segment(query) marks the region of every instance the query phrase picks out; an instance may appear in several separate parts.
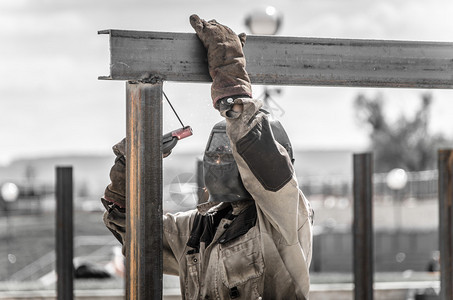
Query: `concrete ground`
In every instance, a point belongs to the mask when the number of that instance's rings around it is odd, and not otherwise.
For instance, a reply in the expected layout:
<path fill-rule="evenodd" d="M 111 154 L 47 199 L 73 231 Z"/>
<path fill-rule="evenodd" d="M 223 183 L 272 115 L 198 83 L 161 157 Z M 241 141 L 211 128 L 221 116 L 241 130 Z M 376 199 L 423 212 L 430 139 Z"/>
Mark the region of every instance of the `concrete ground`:
<path fill-rule="evenodd" d="M 420 272 L 411 274 L 403 273 L 379 273 L 375 274 L 374 294 L 374 299 L 379 300 L 413 300 L 417 293 L 422 293 L 426 291 L 438 291 L 439 287 L 439 280 L 438 274 Z M 310 276 L 312 282 L 310 296 L 310 300 L 345 300 L 354 299 L 353 291 L 352 274 L 315 273 Z M 100 280 L 76 280 L 74 285 L 75 291 L 75 299 L 87 300 L 120 299 L 124 299 L 124 281 L 118 277 L 114 279 Z M 0 300 L 34 299 L 48 300 L 56 298 L 55 288 L 55 284 L 45 286 L 35 281 L 33 282 L 0 282 Z M 175 276 L 170 276 L 164 275 L 163 293 L 164 295 L 163 299 L 171 300 L 176 299 L 181 299 L 179 285 L 179 278 Z"/>

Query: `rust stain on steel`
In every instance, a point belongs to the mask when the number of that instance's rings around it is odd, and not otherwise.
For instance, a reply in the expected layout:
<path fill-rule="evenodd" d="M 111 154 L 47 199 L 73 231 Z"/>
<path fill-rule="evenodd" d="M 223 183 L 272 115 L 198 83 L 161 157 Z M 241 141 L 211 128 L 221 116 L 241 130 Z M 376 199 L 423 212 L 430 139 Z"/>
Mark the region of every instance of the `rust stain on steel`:
<path fill-rule="evenodd" d="M 127 86 L 128 110 L 127 116 L 128 152 L 128 242 L 128 248 L 130 252 L 127 258 L 128 267 L 127 274 L 127 299 L 160 299 L 162 294 L 162 247 L 161 238 L 155 232 L 162 234 L 162 214 L 161 209 L 162 185 L 161 174 L 162 170 L 160 149 L 161 145 L 161 107 L 162 81 L 155 84 L 140 81 L 134 82 L 129 81 Z M 156 78 L 154 75 L 148 78 Z"/>
<path fill-rule="evenodd" d="M 137 201 L 137 196 L 136 183 L 138 179 L 137 166 L 137 150 L 135 147 L 137 140 L 136 133 L 138 129 L 134 127 L 137 110 L 137 103 L 139 100 L 136 96 L 136 92 L 137 90 L 134 85 L 129 85 L 129 95 L 131 103 L 131 108 L 129 112 L 130 116 L 128 119 L 129 124 L 128 125 L 129 132 L 128 133 L 129 139 L 127 147 L 130 149 L 128 158 L 129 174 L 129 197 L 128 201 L 129 207 L 128 215 L 129 233 L 129 251 L 128 255 L 129 263 L 129 293 L 130 299 L 137 299 L 137 289 L 138 285 L 137 278 L 138 267 L 137 262 L 135 259 L 138 255 L 137 232 L 137 224 L 136 224 L 138 212 Z"/>

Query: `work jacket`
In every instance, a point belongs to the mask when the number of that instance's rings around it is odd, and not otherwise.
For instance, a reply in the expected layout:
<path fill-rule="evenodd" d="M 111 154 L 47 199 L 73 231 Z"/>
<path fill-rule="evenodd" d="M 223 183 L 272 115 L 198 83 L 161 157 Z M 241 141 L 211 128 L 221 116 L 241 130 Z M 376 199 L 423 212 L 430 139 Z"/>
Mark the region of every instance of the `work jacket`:
<path fill-rule="evenodd" d="M 308 299 L 309 289 L 309 269 L 312 253 L 312 212 L 309 204 L 299 187 L 289 155 L 285 148 L 274 140 L 270 127 L 267 113 L 261 109 L 261 101 L 245 98 L 238 98 L 234 102 L 243 104 L 243 113 L 236 113 L 227 109 L 221 111 L 227 122 L 227 132 L 233 149 L 233 153 L 244 185 L 253 199 L 219 203 L 207 202 L 190 211 L 173 214 L 164 214 L 163 219 L 163 261 L 164 273 L 180 276 L 182 299 Z M 122 242 L 125 236 L 124 212 L 112 206 L 104 215 L 105 223 Z"/>

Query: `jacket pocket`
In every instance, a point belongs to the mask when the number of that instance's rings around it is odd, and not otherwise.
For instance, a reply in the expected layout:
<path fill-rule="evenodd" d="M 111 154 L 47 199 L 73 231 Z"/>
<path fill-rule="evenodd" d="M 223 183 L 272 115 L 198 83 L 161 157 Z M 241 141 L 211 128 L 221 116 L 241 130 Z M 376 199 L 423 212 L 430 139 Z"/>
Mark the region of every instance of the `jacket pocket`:
<path fill-rule="evenodd" d="M 200 266 L 200 253 L 195 253 L 193 254 L 186 254 L 186 265 L 187 267 L 185 285 L 185 295 L 186 299 L 198 299 L 199 289 Z"/>
<path fill-rule="evenodd" d="M 220 271 L 223 283 L 229 289 L 246 284 L 247 282 L 262 276 L 264 272 L 264 262 L 260 244 L 259 236 L 253 238 L 243 242 L 222 248 L 220 252 L 221 259 L 220 264 Z M 254 280 L 254 281 L 256 285 L 256 280 Z"/>

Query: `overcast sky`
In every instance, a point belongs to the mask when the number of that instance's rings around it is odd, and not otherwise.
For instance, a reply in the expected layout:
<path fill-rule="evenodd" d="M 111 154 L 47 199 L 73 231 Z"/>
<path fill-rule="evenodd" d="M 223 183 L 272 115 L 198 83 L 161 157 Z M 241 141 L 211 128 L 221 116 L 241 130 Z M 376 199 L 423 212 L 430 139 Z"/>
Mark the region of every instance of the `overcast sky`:
<path fill-rule="evenodd" d="M 195 13 L 206 19 L 215 19 L 228 25 L 238 33 L 247 31 L 244 22 L 245 16 L 264 2 L 255 0 L 243 1 L 168 0 L 164 1 L 74 0 L 0 0 L 0 7 L 0 146 L 1 150 L 0 163 L 5 163 L 15 158 L 59 154 L 109 154 L 112 145 L 125 136 L 125 83 L 118 81 L 98 81 L 97 76 L 108 75 L 109 56 L 107 35 L 96 35 L 102 29 L 122 29 L 160 31 L 193 32 L 188 21 L 190 14 Z M 372 39 L 453 41 L 453 0 L 416 1 L 388 0 L 373 1 L 363 0 L 280 0 L 267 2 L 283 13 L 284 19 L 280 35 L 295 36 Z M 389 101 L 387 109 L 394 118 L 403 112 L 411 115 L 418 106 L 422 90 L 307 87 L 282 87 L 282 93 L 274 98 L 285 111 L 281 119 L 297 149 L 342 149 L 363 150 L 367 144 L 367 131 L 356 124 L 352 104 L 358 92 L 373 96 L 380 92 Z M 202 149 L 213 124 L 220 116 L 211 108 L 208 84 L 165 83 L 164 89 L 185 122 L 193 127 L 195 135 L 189 139 L 181 142 L 177 149 Z M 434 90 L 433 122 L 431 130 L 453 136 L 453 91 Z M 168 106 L 164 106 L 165 113 L 164 130 L 170 130 L 179 127 L 176 118 L 169 113 Z M 254 86 L 255 97 L 261 94 L 262 86 Z"/>

